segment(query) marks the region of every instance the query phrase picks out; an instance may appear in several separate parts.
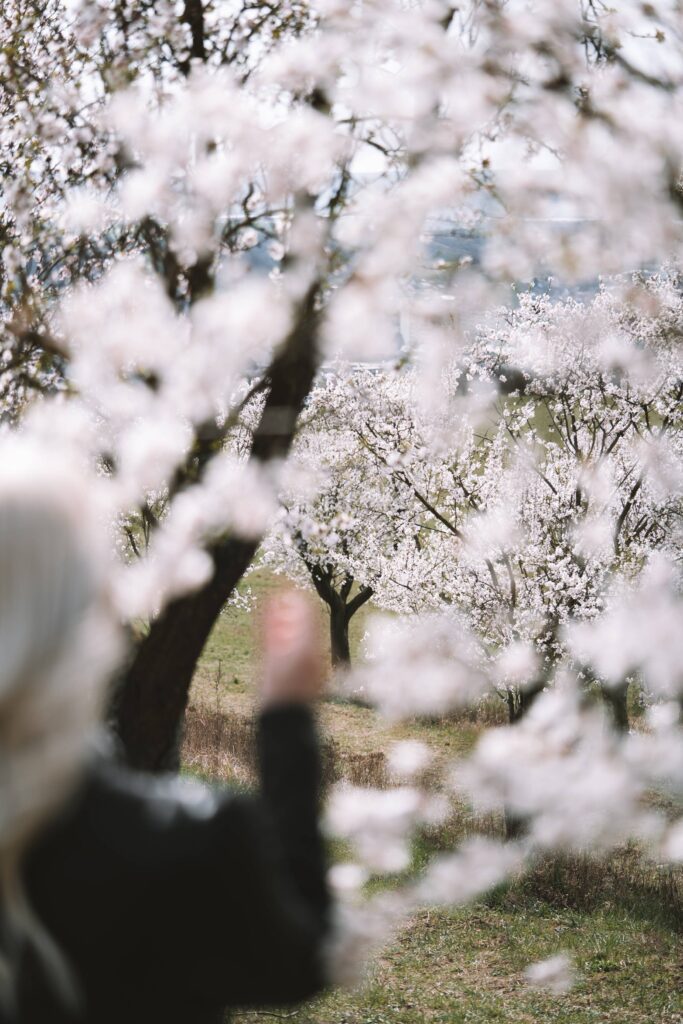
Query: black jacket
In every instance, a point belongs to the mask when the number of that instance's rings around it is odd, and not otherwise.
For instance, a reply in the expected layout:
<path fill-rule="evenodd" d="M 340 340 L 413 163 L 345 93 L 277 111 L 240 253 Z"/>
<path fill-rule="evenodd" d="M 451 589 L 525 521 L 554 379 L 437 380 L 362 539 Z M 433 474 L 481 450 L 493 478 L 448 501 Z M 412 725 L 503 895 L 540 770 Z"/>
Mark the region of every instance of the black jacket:
<path fill-rule="evenodd" d="M 104 760 L 92 768 L 64 814 L 41 837 L 25 861 L 25 880 L 30 902 L 71 965 L 80 984 L 83 1008 L 77 1014 L 61 1005 L 46 973 L 31 955 L 24 956 L 20 973 L 19 1024 L 216 1024 L 226 1006 L 283 1004 L 308 998 L 324 986 L 321 946 L 327 930 L 329 905 L 322 844 L 317 823 L 319 756 L 312 717 L 306 709 L 293 706 L 265 712 L 259 722 L 261 796 L 251 797 L 135 774 Z"/>

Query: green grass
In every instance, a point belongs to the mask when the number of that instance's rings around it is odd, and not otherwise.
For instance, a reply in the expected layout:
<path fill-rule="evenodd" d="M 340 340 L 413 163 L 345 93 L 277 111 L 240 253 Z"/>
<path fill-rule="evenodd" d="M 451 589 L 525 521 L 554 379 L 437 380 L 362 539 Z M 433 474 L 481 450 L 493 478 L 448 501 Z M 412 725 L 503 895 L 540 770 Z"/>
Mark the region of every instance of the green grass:
<path fill-rule="evenodd" d="M 224 610 L 214 628 L 201 658 L 194 684 L 195 693 L 206 680 L 213 683 L 220 664 L 222 671 L 222 687 L 227 695 L 233 692 L 244 693 L 254 682 L 254 615 L 252 611 L 229 605 Z M 263 597 L 272 592 L 276 584 L 270 573 L 255 572 L 248 577 L 246 588 L 251 591 L 256 609 Z"/>
<path fill-rule="evenodd" d="M 618 907 L 599 907 L 581 912 L 529 898 L 524 905 L 506 897 L 492 907 L 483 902 L 458 911 L 438 910 L 422 911 L 374 962 L 363 985 L 354 991 L 337 990 L 296 1011 L 292 1018 L 298 1024 L 418 1024 L 424 1021 L 453 1024 L 556 1022 L 560 1024 L 679 1024 L 683 1017 L 683 950 L 680 936 L 668 926 L 654 923 L 644 928 L 641 920 Z M 524 975 L 526 966 L 561 952 L 570 955 L 577 981 L 570 992 L 559 997 L 530 989 Z M 238 1015 L 243 1024 L 255 1024 L 264 1017 L 252 1012 Z"/>
<path fill-rule="evenodd" d="M 601 864 L 592 861 L 548 862 L 469 908 L 420 912 L 375 960 L 362 987 L 355 991 L 338 990 L 296 1010 L 280 1011 L 280 1016 L 299 1024 L 480 1024 L 485 1021 L 512 1024 L 683 1024 L 683 945 L 680 879 L 670 887 L 632 851 L 623 851 Z M 224 760 L 214 748 L 187 767 L 204 777 L 218 777 L 244 784 L 245 737 L 253 707 L 255 670 L 253 612 L 230 607 L 218 621 L 198 669 L 192 692 L 194 754 L 214 728 L 214 744 L 233 747 Z M 475 721 L 416 723 L 390 728 L 368 709 L 329 700 L 321 709 L 322 728 L 344 771 L 381 752 L 394 737 L 419 736 L 444 760 L 467 753 L 482 729 Z M 564 951 L 572 957 L 577 976 L 576 986 L 567 995 L 553 996 L 529 989 L 523 971 L 531 963 Z M 457 814 L 450 824 L 423 836 L 416 841 L 414 866 L 419 868 L 433 851 L 451 847 L 466 826 Z M 266 572 L 255 572 L 248 580 L 257 604 L 278 583 Z M 352 632 L 352 656 L 357 657 L 368 611 L 364 609 Z M 243 1024 L 259 1024 L 275 1017 L 249 1012 L 235 1016 Z"/>
<path fill-rule="evenodd" d="M 647 1021 L 674 1024 L 683 1012 L 679 967 L 680 944 L 670 930 L 641 928 L 641 924 L 619 911 L 600 910 L 582 914 L 538 903 L 523 908 L 492 908 L 481 904 L 461 911 L 423 911 L 375 963 L 365 986 L 357 992 L 335 992 L 299 1012 L 295 1019 L 302 1024 L 326 1024 L 335 1020 L 348 1024 L 417 1024 L 423 1020 L 444 1023 L 553 1021 L 559 1024 L 592 1024 L 611 1021 L 622 1023 Z M 523 973 L 527 964 L 554 955 L 560 950 L 571 956 L 579 979 L 571 993 L 553 997 L 528 988 Z M 247 1014 L 240 1019 L 254 1024 L 258 1018 Z"/>

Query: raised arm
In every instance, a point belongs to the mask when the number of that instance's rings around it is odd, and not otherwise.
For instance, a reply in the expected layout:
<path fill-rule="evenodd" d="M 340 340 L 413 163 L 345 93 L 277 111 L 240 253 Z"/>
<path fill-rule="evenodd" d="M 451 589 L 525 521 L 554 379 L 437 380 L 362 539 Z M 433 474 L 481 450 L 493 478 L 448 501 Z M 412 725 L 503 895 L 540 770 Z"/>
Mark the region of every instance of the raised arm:
<path fill-rule="evenodd" d="M 322 660 L 315 619 L 307 602 L 297 594 L 284 594 L 269 604 L 263 622 L 262 710 L 259 718 L 258 737 L 261 790 L 260 797 L 235 798 L 227 803 L 216 824 L 225 837 L 225 878 L 224 929 L 211 954 L 204 959 L 199 984 L 206 996 L 213 989 L 228 1005 L 281 1004 L 298 1001 L 316 993 L 325 985 L 324 946 L 330 923 L 330 904 L 325 878 L 325 855 L 318 824 L 320 757 L 311 703 L 320 693 L 322 682 Z"/>

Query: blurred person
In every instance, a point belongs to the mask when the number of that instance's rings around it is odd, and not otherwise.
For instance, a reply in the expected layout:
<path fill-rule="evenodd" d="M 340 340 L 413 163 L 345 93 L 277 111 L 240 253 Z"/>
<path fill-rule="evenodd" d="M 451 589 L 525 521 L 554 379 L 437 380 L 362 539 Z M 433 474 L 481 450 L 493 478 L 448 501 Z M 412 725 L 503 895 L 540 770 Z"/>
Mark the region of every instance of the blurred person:
<path fill-rule="evenodd" d="M 148 777 L 125 769 L 103 742 L 101 722 L 106 682 L 122 652 L 113 616 L 106 603 L 106 557 L 87 523 L 85 486 L 61 467 L 49 474 L 23 451 L 6 451 L 0 462 L 0 1021 L 9 1024 L 211 1024 L 223 1020 L 224 1007 L 296 1003 L 324 988 L 323 950 L 329 927 L 329 901 L 317 811 L 320 765 L 311 704 L 321 691 L 322 663 L 312 611 L 302 595 L 286 592 L 272 600 L 264 615 L 260 717 L 258 724 L 260 795 L 243 795 L 171 778 Z"/>

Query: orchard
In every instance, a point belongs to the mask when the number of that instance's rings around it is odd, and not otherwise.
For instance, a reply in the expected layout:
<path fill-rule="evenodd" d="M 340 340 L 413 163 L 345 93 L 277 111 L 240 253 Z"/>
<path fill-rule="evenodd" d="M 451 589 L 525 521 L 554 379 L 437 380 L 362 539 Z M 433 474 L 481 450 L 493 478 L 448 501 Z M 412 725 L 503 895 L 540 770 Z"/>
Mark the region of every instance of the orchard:
<path fill-rule="evenodd" d="M 283 577 L 320 600 L 330 647 L 334 702 L 375 709 L 377 720 L 411 731 L 422 721 L 455 731 L 462 720 L 476 723 L 476 740 L 462 756 L 437 758 L 423 738 L 391 741 L 383 784 L 338 778 L 325 797 L 325 821 L 345 856 L 331 870 L 339 917 L 328 953 L 334 977 L 345 982 L 423 909 L 464 906 L 525 877 L 543 858 L 610 856 L 627 847 L 670 879 L 680 909 L 683 850 L 683 131 L 683 12 L 677 0 L 609 4 L 596 0 L 157 0 L 4 0 L 0 16 L 0 420 L 4 458 L 73 465 L 89 482 L 82 517 L 106 534 L 108 607 L 126 632 L 126 654 L 111 683 L 107 715 L 126 763 L 149 774 L 182 770 L 186 713 L 206 643 L 259 572 Z M 476 828 L 415 864 L 420 835 L 446 828 L 458 807 L 498 829 Z M 529 984 L 569 992 L 573 971 L 558 941 L 557 957 L 528 966 Z M 348 632 L 363 621 L 358 645 Z"/>

